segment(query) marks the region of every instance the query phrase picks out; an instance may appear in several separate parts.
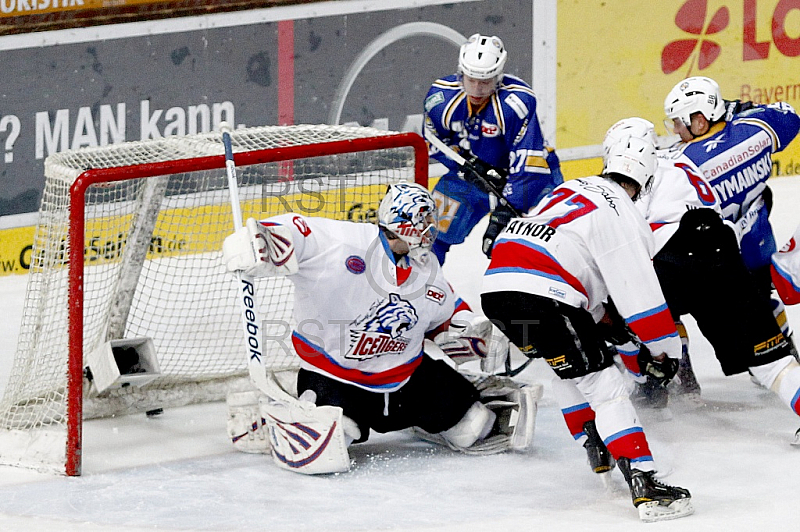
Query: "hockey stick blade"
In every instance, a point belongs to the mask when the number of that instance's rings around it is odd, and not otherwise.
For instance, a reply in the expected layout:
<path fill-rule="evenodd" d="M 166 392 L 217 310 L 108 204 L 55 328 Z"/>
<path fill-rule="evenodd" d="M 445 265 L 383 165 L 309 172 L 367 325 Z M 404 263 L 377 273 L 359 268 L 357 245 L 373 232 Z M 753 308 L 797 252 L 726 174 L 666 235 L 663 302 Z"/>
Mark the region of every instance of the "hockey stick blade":
<path fill-rule="evenodd" d="M 460 166 L 465 166 L 473 170 L 474 169 L 470 162 L 433 134 L 428 131 L 427 129 L 423 128 L 424 133 L 426 140 L 444 155 Z M 498 189 L 478 172 L 475 173 L 481 181 L 482 185 L 494 195 L 497 199 L 498 203 L 509 209 L 515 217 L 520 217 L 521 213 L 517 209 L 513 207 Z"/>

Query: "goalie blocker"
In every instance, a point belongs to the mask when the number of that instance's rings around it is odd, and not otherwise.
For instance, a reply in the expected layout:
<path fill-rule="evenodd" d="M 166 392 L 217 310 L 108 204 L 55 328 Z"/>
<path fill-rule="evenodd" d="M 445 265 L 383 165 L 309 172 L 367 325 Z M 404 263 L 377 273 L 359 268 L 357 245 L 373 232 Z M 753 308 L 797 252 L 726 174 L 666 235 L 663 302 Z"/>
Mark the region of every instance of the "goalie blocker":
<path fill-rule="evenodd" d="M 343 408 L 336 406 L 316 406 L 316 393 L 308 389 L 299 398 L 286 390 L 295 379 L 295 372 L 283 372 L 280 385 L 275 374 L 269 373 L 270 396 L 251 390 L 229 393 L 227 400 L 229 414 L 227 431 L 236 450 L 251 453 L 270 453 L 276 465 L 283 469 L 305 474 L 321 474 L 348 471 L 351 463 L 347 449 L 351 443 L 365 440 L 361 433 L 368 430 L 343 414 Z M 523 452 L 532 448 L 538 400 L 542 397 L 542 385 L 520 385 L 509 378 L 463 373 L 464 381 L 473 385 L 478 391 L 478 400 L 469 407 L 461 419 L 448 429 L 435 433 L 413 426 L 414 433 L 421 438 L 467 454 L 494 454 L 509 450 Z M 357 401 L 358 389 L 350 397 Z M 429 419 L 426 428 L 434 426 Z M 306 375 L 313 380 L 315 375 Z"/>

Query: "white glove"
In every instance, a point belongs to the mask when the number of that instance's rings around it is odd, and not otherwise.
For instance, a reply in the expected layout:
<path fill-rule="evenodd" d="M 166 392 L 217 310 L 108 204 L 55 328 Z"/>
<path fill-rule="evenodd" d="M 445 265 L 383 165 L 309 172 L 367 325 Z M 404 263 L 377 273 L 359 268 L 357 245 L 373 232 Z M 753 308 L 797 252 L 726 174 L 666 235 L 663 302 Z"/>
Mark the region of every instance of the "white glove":
<path fill-rule="evenodd" d="M 298 272 L 298 265 L 290 229 L 281 225 L 267 226 L 257 222 L 254 218 L 249 218 L 246 222 L 245 226 L 228 236 L 223 243 L 223 261 L 227 270 L 232 272 L 241 271 L 250 276 L 257 277 L 288 275 Z"/>
<path fill-rule="evenodd" d="M 493 373 L 504 364 L 509 352 L 509 341 L 501 331 L 485 316 L 473 315 L 469 321 L 463 320 L 453 320 L 448 331 L 438 334 L 434 340 L 441 350 L 458 364 L 471 360 L 480 359 L 481 370 L 488 373 Z"/>

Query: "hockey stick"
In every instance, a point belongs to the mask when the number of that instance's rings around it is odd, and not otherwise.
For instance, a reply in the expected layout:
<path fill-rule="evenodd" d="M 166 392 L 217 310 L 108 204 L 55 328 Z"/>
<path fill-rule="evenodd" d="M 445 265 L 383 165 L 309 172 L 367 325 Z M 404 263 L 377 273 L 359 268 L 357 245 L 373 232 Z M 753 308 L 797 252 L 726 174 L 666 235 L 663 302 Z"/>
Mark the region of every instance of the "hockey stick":
<path fill-rule="evenodd" d="M 252 382 L 259 390 L 268 395 L 274 396 L 273 388 L 267 376 L 263 360 L 262 341 L 260 334 L 261 319 L 259 319 L 257 302 L 253 277 L 241 271 L 237 271 L 237 279 L 239 288 L 238 295 L 242 316 L 242 323 L 245 335 L 249 375 Z M 225 153 L 226 170 L 232 210 L 234 232 L 243 226 L 242 214 L 238 191 L 238 187 L 235 163 L 233 157 L 232 143 L 230 134 L 231 126 L 223 121 L 220 125 Z"/>
<path fill-rule="evenodd" d="M 509 209 L 515 217 L 520 217 L 521 213 L 517 209 L 513 207 L 498 189 L 478 172 L 471 163 L 462 156 L 425 128 L 423 128 L 425 134 L 425 138 L 444 155 L 451 160 L 461 166 L 472 170 L 475 175 L 479 177 L 481 184 L 497 198 L 499 204 Z"/>

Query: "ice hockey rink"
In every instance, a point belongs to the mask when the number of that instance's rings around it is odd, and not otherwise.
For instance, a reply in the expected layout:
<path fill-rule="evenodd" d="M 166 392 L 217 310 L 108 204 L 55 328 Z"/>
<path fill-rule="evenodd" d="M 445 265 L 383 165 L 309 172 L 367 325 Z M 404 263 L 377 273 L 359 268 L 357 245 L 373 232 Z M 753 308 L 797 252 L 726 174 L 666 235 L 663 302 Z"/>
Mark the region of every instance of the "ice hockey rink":
<path fill-rule="evenodd" d="M 5 531 L 294 531 L 485 531 L 545 530 L 549 531 L 612 530 L 798 530 L 800 448 L 789 444 L 800 420 L 771 393 L 751 383 L 747 374 L 725 378 L 708 345 L 688 319 L 694 364 L 702 389 L 703 404 L 690 406 L 676 400 L 666 411 L 640 410 L 641 419 L 665 482 L 686 487 L 692 492 L 696 514 L 667 523 L 641 524 L 621 474 L 614 470 L 610 489 L 588 468 L 583 449 L 571 440 L 548 385 L 553 373 L 539 360 L 519 375 L 520 380 L 543 383 L 533 451 L 527 454 L 507 454 L 481 457 L 465 456 L 414 439 L 409 433 L 373 435 L 367 443 L 351 447 L 352 469 L 349 473 L 310 478 L 278 469 L 267 456 L 236 453 L 227 441 L 225 404 L 218 403 L 167 410 L 160 416 L 148 419 L 144 414 L 85 422 L 84 429 L 83 476 L 74 478 L 45 475 L 17 468 L 0 467 L 0 530 Z M 461 296 L 478 310 L 481 277 L 487 263 L 479 249 L 482 224 L 465 244 L 452 249 L 444 269 Z M 0 277 L 0 292 L 6 314 L 0 325 L 0 392 L 5 385 L 16 345 L 26 283 L 25 276 Z M 780 247 L 800 223 L 800 176 L 771 179 L 776 203 L 772 217 Z M 800 328 L 800 308 L 788 308 L 790 323 Z"/>

